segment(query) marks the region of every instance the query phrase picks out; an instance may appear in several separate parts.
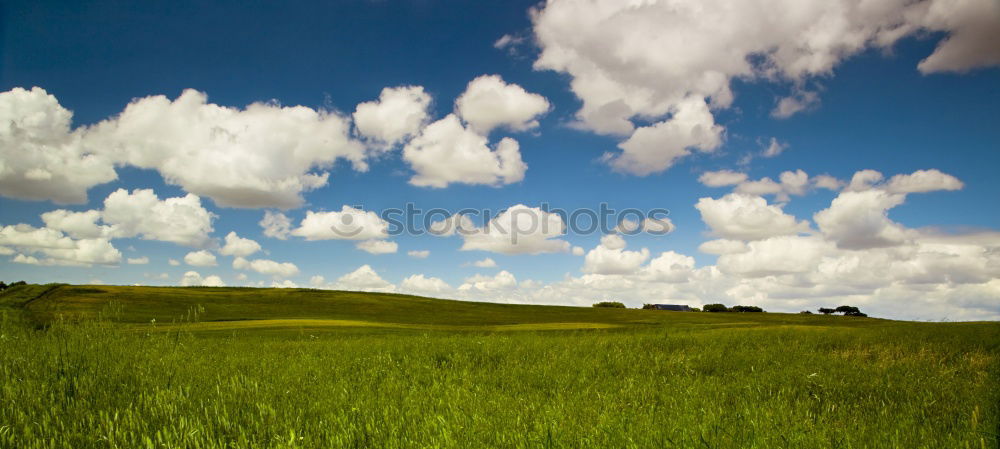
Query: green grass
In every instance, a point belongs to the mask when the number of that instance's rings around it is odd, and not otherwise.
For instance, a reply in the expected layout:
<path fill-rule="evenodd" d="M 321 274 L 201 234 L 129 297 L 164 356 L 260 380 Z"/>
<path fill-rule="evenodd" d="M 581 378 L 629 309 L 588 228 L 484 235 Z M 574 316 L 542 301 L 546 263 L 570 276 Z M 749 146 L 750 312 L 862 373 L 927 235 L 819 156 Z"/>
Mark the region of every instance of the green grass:
<path fill-rule="evenodd" d="M 996 448 L 1000 439 L 1000 323 L 914 323 L 859 318 L 773 314 L 703 313 L 483 304 L 396 295 L 269 289 L 24 286 L 0 295 L 0 448 L 114 448 L 565 447 L 693 447 Z"/>

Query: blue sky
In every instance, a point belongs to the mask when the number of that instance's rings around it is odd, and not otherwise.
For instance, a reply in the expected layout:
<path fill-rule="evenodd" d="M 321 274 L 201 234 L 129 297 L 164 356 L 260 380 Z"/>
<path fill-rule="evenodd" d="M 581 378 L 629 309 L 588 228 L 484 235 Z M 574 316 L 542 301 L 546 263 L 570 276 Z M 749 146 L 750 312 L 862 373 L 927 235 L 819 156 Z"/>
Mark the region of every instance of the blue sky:
<path fill-rule="evenodd" d="M 1000 18 L 990 0 L 970 1 L 948 18 L 864 11 L 852 0 L 831 3 L 844 9 L 802 8 L 802 23 L 749 27 L 764 18 L 751 14 L 736 23 L 718 20 L 713 11 L 693 14 L 660 9 L 655 1 L 638 13 L 604 1 L 599 15 L 585 2 L 462 2 L 426 1 L 248 3 L 6 2 L 0 44 L 0 116 L 20 127 L 32 119 L 27 105 L 72 111 L 73 157 L 100 157 L 118 179 L 86 183 L 78 170 L 66 182 L 87 195 L 84 203 L 23 191 L 30 170 L 58 171 L 30 154 L 54 154 L 70 134 L 27 138 L 8 127 L 0 142 L 0 225 L 9 227 L 1 241 L 0 278 L 9 281 L 133 284 L 287 285 L 397 291 L 476 300 L 587 305 L 597 299 L 621 299 L 633 306 L 648 302 L 753 304 L 787 312 L 850 301 L 881 316 L 923 319 L 1000 319 L 1000 246 L 995 169 L 1000 165 L 1000 71 L 997 44 L 981 44 L 997 34 L 979 22 Z M 270 180 L 266 165 L 284 166 L 282 152 L 260 153 L 260 138 L 224 143 L 167 136 L 143 151 L 148 137 L 99 129 L 103 120 L 125 124 L 124 107 L 157 94 L 175 101 L 186 88 L 206 94 L 206 102 L 239 112 L 257 102 L 337 113 L 369 169 L 360 172 L 343 154 L 334 163 L 314 162 L 298 174 L 329 172 L 325 185 L 299 191 L 303 203 L 230 208 L 185 166 L 210 147 L 233 157 L 273 158 L 248 176 L 233 168 L 230 196 L 252 197 L 251 175 Z M 265 211 L 284 213 L 298 229 L 308 213 L 340 212 L 345 205 L 376 213 L 410 203 L 422 208 L 502 210 L 515 205 L 595 210 L 602 202 L 616 209 L 670 209 L 670 234 L 538 236 L 537 247 L 491 243 L 477 246 L 462 238 L 406 235 L 372 239 L 398 244 L 394 252 L 374 255 L 356 248 L 357 241 L 318 237 L 305 231 L 281 239 L 266 235 L 260 223 Z M 473 111 L 458 114 L 467 133 L 488 139 L 478 156 L 495 157 L 502 138 L 514 139 L 525 168 L 516 176 L 485 181 L 465 179 L 447 141 L 422 154 L 416 142 L 428 142 L 431 125 L 456 111 L 455 101 L 484 75 L 497 75 L 513 109 L 486 132 L 476 129 Z M 99 237 L 45 223 L 40 216 L 53 210 L 98 211 L 117 190 L 152 189 L 159 201 L 194 194 L 210 217 L 201 240 L 169 241 L 172 214 L 152 225 L 142 213 L 113 222 L 108 211 L 93 224 L 107 226 Z M 420 123 L 393 145 L 379 145 L 352 114 L 359 103 L 376 101 L 383 88 L 420 86 L 426 99 Z M 230 231 L 262 246 L 241 265 L 221 250 Z M 840 288 L 852 269 L 866 271 L 865 263 L 892 267 L 876 281 Z M 88 238 L 110 245 L 100 258 L 52 251 L 58 245 L 79 249 Z M 416 185 L 417 158 L 435 168 L 444 188 Z M 623 105 L 631 110 L 614 120 L 588 112 L 592 106 Z M 137 153 L 153 159 L 177 150 L 179 168 L 137 161 Z M 779 186 L 782 173 L 801 170 L 809 177 L 799 187 Z M 626 151 L 619 147 L 647 130 L 671 129 Z M 708 174 L 746 174 L 744 180 L 711 188 Z M 854 174 L 867 168 L 883 174 L 882 182 L 851 184 Z M 191 265 L 184 256 L 201 250 L 216 256 L 215 265 Z M 289 134 L 290 143 L 309 140 L 295 128 L 266 128 L 262 134 Z M 267 270 L 254 259 L 294 264 L 296 272 Z M 791 114 L 776 113 L 776 105 L 788 97 L 803 109 Z M 40 243 L 25 236 L 44 227 L 55 243 Z M 248 119 L 230 132 L 275 126 Z M 728 240 L 730 249 L 705 251 L 704 242 Z M 768 158 L 761 155 L 772 142 L 784 150 Z M 481 102 L 479 114 L 496 114 L 498 108 Z M 816 176 L 829 175 L 836 184 L 823 188 Z M 702 31 L 729 23 L 731 33 Z M 739 62 L 764 58 L 768 63 L 742 67 Z M 830 219 L 821 223 L 813 215 L 828 208 Z M 730 222 L 711 221 L 709 207 Z M 775 184 L 744 185 L 768 176 Z M 818 29 L 827 31 L 825 40 L 811 41 Z M 489 257 L 497 267 L 472 266 Z M 430 251 L 425 259 L 407 255 L 418 250 Z M 630 129 L 607 132 L 624 121 Z M 720 202 L 695 208 L 703 198 Z M 936 1 L 918 2 L 933 12 Z M 707 2 L 709 11 L 727 2 Z M 677 156 L 663 166 L 662 154 Z M 671 269 L 657 271 L 656 259 Z"/>

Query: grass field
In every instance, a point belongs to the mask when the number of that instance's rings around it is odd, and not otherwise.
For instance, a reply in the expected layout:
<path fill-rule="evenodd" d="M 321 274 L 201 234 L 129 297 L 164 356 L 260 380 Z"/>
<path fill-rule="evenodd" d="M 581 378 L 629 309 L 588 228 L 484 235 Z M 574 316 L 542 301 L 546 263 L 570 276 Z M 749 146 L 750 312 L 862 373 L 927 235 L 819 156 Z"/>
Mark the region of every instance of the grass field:
<path fill-rule="evenodd" d="M 116 448 L 563 447 L 678 447 L 729 448 L 806 447 L 997 448 L 1000 438 L 1000 323 L 915 323 L 853 317 L 742 313 L 706 313 L 484 304 L 395 295 L 305 290 L 27 285 L 0 295 L 0 448 Z"/>

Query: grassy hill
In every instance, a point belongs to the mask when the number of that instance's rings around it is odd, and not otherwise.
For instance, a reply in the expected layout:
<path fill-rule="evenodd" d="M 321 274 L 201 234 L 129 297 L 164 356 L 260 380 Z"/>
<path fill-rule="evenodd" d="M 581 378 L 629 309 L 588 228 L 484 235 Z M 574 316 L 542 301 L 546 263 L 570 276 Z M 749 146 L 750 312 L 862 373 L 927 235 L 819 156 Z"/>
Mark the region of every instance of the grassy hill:
<path fill-rule="evenodd" d="M 666 325 L 677 326 L 765 326 L 788 325 L 824 326 L 867 326 L 881 324 L 883 320 L 791 314 L 665 312 L 649 310 L 523 305 L 443 300 L 409 295 L 304 289 L 195 287 L 83 286 L 51 284 L 19 286 L 0 296 L 0 305 L 22 309 L 32 321 L 41 324 L 50 323 L 60 317 L 71 319 L 102 316 L 117 322 L 149 324 L 153 319 L 162 326 L 182 322 L 190 324 L 196 311 L 199 324 L 188 328 L 209 330 L 274 328 L 287 327 L 318 329 L 333 327 L 358 327 L 400 329 L 485 330 L 521 330 L 607 328 Z"/>
<path fill-rule="evenodd" d="M 645 447 L 991 448 L 1000 447 L 1000 323 L 916 323 L 853 317 L 760 313 L 699 313 L 472 303 L 401 295 L 288 289 L 191 288 L 44 285 L 24 285 L 0 295 L 0 448 L 414 448 L 514 448 Z"/>

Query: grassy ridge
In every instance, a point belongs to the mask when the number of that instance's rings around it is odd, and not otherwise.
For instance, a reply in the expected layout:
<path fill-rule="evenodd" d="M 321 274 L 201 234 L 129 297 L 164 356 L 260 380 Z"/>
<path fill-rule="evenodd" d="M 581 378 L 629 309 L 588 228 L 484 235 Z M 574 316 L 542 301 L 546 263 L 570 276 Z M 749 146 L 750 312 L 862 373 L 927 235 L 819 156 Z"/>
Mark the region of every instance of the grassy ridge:
<path fill-rule="evenodd" d="M 163 323 L 187 320 L 194 309 L 200 310 L 200 321 L 287 320 L 345 320 L 392 324 L 409 324 L 431 328 L 439 326 L 477 327 L 540 323 L 593 323 L 624 326 L 689 325 L 829 325 L 866 326 L 877 325 L 883 321 L 840 317 L 808 316 L 793 314 L 723 314 L 651 311 L 647 310 L 525 305 L 457 301 L 396 294 L 300 289 L 256 289 L 252 288 L 89 286 L 55 285 L 39 286 L 30 285 L 15 288 L 0 297 L 0 304 L 17 305 L 38 323 L 50 323 L 58 318 L 95 317 L 102 313 L 118 322 L 148 323 L 152 320 Z"/>
<path fill-rule="evenodd" d="M 297 296 L 289 291 L 230 289 L 146 289 L 68 286 L 51 289 L 31 286 L 35 291 L 1 298 L 4 316 L 25 309 L 34 321 L 69 312 L 90 315 L 109 308 L 116 321 L 50 321 L 44 330 L 0 320 L 0 448 L 250 448 L 417 447 L 468 448 L 687 447 L 990 448 L 1000 444 L 1000 326 L 996 323 L 911 323 L 882 320 L 771 314 L 721 314 L 493 305 L 388 295 L 306 292 Z M 560 323 L 602 324 L 593 329 L 531 331 L 532 326 L 558 328 Z M 290 310 L 278 317 L 265 316 L 271 310 L 262 297 L 285 302 Z M 284 320 L 299 330 L 254 328 L 255 322 Z M 194 303 L 203 305 L 205 321 L 180 319 Z M 356 322 L 319 332 L 312 331 L 335 320 Z M 522 332 L 499 332 L 498 326 L 523 326 Z M 311 319 L 322 322 L 314 325 L 293 322 Z M 165 303 L 171 297 L 184 304 Z"/>

